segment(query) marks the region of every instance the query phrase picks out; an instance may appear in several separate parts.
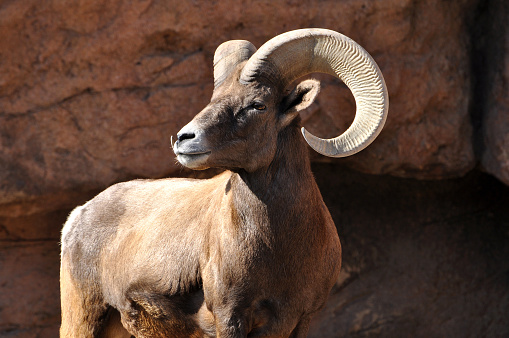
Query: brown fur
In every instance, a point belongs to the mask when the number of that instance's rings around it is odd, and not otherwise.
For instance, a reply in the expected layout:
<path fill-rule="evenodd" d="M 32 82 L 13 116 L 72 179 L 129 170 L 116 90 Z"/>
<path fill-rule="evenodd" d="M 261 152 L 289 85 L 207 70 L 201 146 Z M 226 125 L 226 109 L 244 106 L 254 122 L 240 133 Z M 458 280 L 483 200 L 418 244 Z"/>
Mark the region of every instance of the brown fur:
<path fill-rule="evenodd" d="M 185 137 L 180 134 L 176 150 L 206 147 L 210 154 L 205 161 L 195 161 L 193 156 L 188 156 L 188 165 L 195 168 L 222 167 L 228 170 L 209 180 L 178 179 L 138 180 L 114 185 L 72 213 L 63 229 L 61 279 L 62 309 L 61 337 L 108 337 L 128 335 L 126 331 L 118 330 L 118 312 L 127 331 L 137 337 L 305 337 L 311 316 L 322 307 L 339 273 L 341 261 L 341 249 L 336 229 L 311 173 L 306 145 L 300 134 L 298 112 L 310 104 L 318 91 L 318 82 L 306 80 L 287 96 L 259 83 L 246 86 L 235 85 L 237 72 L 215 92 L 211 102 L 192 122 Z M 259 112 L 253 108 L 252 101 L 263 102 L 265 109 Z"/>

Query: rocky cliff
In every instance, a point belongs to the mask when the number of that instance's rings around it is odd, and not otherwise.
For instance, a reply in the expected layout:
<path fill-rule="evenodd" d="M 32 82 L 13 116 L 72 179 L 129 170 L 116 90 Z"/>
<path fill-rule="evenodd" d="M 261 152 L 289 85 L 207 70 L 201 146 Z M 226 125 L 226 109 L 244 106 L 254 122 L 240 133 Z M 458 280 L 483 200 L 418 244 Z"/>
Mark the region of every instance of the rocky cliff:
<path fill-rule="evenodd" d="M 212 93 L 212 58 L 216 46 L 229 39 L 246 39 L 258 46 L 277 34 L 297 28 L 320 27 L 336 30 L 356 40 L 374 57 L 383 72 L 391 96 L 387 125 L 377 140 L 363 152 L 349 158 L 332 160 L 313 154 L 316 163 L 317 177 L 355 170 L 354 180 L 372 182 L 371 189 L 381 188 L 381 198 L 389 198 L 394 188 L 420 178 L 434 181 L 413 183 L 412 200 L 424 204 L 416 207 L 415 237 L 408 233 L 405 243 L 397 245 L 398 236 L 385 233 L 387 246 L 396 245 L 389 258 L 398 253 L 412 257 L 415 244 L 425 246 L 424 256 L 442 246 L 454 252 L 441 251 L 452 275 L 456 255 L 463 252 L 485 252 L 485 247 L 472 242 L 464 243 L 455 230 L 442 230 L 436 239 L 439 244 L 430 242 L 427 221 L 439 209 L 438 222 L 448 228 L 447 218 L 465 214 L 477 198 L 489 196 L 489 189 L 468 190 L 468 202 L 458 204 L 458 213 L 441 212 L 442 203 L 430 206 L 418 196 L 442 197 L 441 184 L 445 183 L 448 198 L 454 199 L 465 182 L 496 187 L 500 202 L 504 200 L 509 182 L 509 56 L 508 5 L 502 0 L 475 0 L 293 1 L 201 1 L 107 0 L 45 1 L 0 1 L 0 335 L 54 337 L 59 320 L 58 267 L 58 233 L 69 210 L 115 182 L 135 178 L 191 175 L 176 164 L 170 149 L 170 137 L 204 107 Z M 390 320 L 360 320 L 358 316 L 382 303 L 362 303 L 351 310 L 340 296 L 333 295 L 322 323 L 315 323 L 315 332 L 366 335 L 370 332 L 389 336 L 401 327 L 413 327 L 412 333 L 465 336 L 458 329 L 487 326 L 490 318 L 505 318 L 495 313 L 484 322 L 465 324 L 455 317 L 461 307 L 455 298 L 441 298 L 444 306 L 452 307 L 440 319 L 454 318 L 451 331 L 433 331 L 404 316 L 397 296 Z M 401 288 L 389 287 L 391 275 L 383 275 L 381 265 L 390 266 L 403 276 L 409 270 L 417 276 L 416 269 L 391 259 L 377 259 L 387 251 L 363 245 L 352 247 L 351 253 L 345 247 L 346 268 L 337 287 L 338 294 L 346 290 L 342 283 L 349 279 L 351 288 L 376 288 L 377 277 L 385 277 L 379 287 L 386 288 L 382 304 L 401 289 L 406 300 L 426 289 L 426 281 L 400 277 Z M 346 86 L 327 76 L 318 75 L 323 87 L 316 103 L 302 115 L 306 129 L 323 138 L 337 135 L 348 127 L 356 107 Z M 348 222 L 335 208 L 361 208 L 333 197 L 356 192 L 355 186 L 343 186 L 337 175 L 322 187 L 342 236 L 341 223 L 357 235 L 349 236 L 362 244 L 370 243 L 376 231 L 366 225 L 380 222 L 375 214 L 360 217 L 348 213 Z M 497 215 L 491 226 L 502 236 L 480 235 L 488 241 L 498 238 L 495 263 L 507 272 L 508 248 L 507 216 L 498 206 L 479 209 Z M 434 282 L 441 293 L 451 283 L 458 283 L 468 291 L 468 279 L 472 277 L 478 284 L 506 282 L 467 274 Z M 394 213 L 383 219 L 384 226 L 393 222 L 404 230 L 410 216 Z M 442 261 L 436 257 L 420 258 L 434 274 Z M 471 225 L 467 212 L 462 233 L 473 227 L 484 235 L 480 221 Z M 502 301 L 500 311 L 508 309 L 508 292 L 489 296 Z M 373 267 L 370 283 L 351 278 Z M 366 265 L 346 258 L 353 253 L 375 263 Z M 399 208 L 395 204 L 374 202 L 373 208 Z M 485 171 L 500 181 L 489 179 L 479 172 Z M 491 292 L 484 285 L 478 296 Z M 358 320 L 333 320 L 334 316 Z M 472 260 L 480 267 L 486 260 Z M 374 325 L 382 331 L 366 330 Z M 329 165 L 337 170 L 324 170 Z"/>

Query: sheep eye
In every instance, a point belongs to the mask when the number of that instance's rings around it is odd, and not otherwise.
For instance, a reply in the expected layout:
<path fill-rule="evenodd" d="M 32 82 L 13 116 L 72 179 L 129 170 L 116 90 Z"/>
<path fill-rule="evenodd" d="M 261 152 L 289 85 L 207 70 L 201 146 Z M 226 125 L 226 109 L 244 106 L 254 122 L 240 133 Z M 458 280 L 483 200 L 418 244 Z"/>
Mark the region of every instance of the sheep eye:
<path fill-rule="evenodd" d="M 264 104 L 260 103 L 253 103 L 252 106 L 254 109 L 259 110 L 265 110 L 266 108 L 266 106 Z"/>

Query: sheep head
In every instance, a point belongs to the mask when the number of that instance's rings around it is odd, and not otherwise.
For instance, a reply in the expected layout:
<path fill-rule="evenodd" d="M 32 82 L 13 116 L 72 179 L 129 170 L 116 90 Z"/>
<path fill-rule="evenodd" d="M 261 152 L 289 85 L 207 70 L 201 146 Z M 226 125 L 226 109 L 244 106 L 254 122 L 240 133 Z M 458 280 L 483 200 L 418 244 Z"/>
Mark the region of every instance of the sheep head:
<path fill-rule="evenodd" d="M 318 81 L 306 80 L 298 84 L 289 94 L 285 93 L 286 87 L 298 78 L 313 72 L 328 73 L 341 79 L 351 90 L 358 106 L 356 116 L 349 129 L 337 137 L 326 140 L 318 138 L 302 128 L 303 136 L 311 147 L 321 154 L 332 157 L 342 157 L 351 155 L 363 149 L 375 139 L 384 125 L 388 110 L 388 94 L 382 74 L 371 56 L 359 45 L 347 37 L 336 32 L 324 29 L 302 29 L 279 35 L 265 43 L 258 51 L 250 42 L 242 40 L 228 41 L 219 46 L 214 57 L 214 92 L 210 103 L 188 124 L 178 134 L 178 139 L 172 147 L 179 162 L 192 169 L 205 169 L 211 167 L 221 167 L 229 169 L 243 168 L 247 171 L 253 171 L 268 165 L 274 157 L 277 147 L 277 137 L 281 130 L 292 124 L 299 112 L 311 104 L 320 90 Z"/>

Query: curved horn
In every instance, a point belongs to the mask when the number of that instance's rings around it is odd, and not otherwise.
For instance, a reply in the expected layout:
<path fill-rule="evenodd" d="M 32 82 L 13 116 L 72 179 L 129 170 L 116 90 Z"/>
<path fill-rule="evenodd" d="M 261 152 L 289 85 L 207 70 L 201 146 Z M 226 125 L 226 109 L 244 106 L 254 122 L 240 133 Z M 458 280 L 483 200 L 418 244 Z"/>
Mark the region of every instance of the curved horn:
<path fill-rule="evenodd" d="M 357 153 L 369 145 L 379 134 L 386 120 L 388 111 L 388 92 L 381 72 L 372 57 L 359 45 L 349 38 L 337 32 L 325 29 L 302 29 L 285 33 L 275 37 L 263 45 L 250 59 L 246 64 L 241 73 L 240 82 L 245 84 L 255 79 L 268 81 L 282 89 L 298 78 L 313 72 L 322 72 L 338 77 L 348 86 L 354 96 L 357 108 L 353 124 L 342 134 L 332 139 L 321 139 L 311 134 L 302 127 L 302 133 L 309 145 L 316 151 L 326 156 L 333 157 L 344 157 Z"/>
<path fill-rule="evenodd" d="M 216 88 L 221 85 L 235 67 L 240 63 L 249 59 L 256 51 L 256 49 L 254 45 L 248 41 L 244 40 L 231 40 L 221 44 L 215 51 L 213 64 L 214 66 L 214 87 Z"/>

